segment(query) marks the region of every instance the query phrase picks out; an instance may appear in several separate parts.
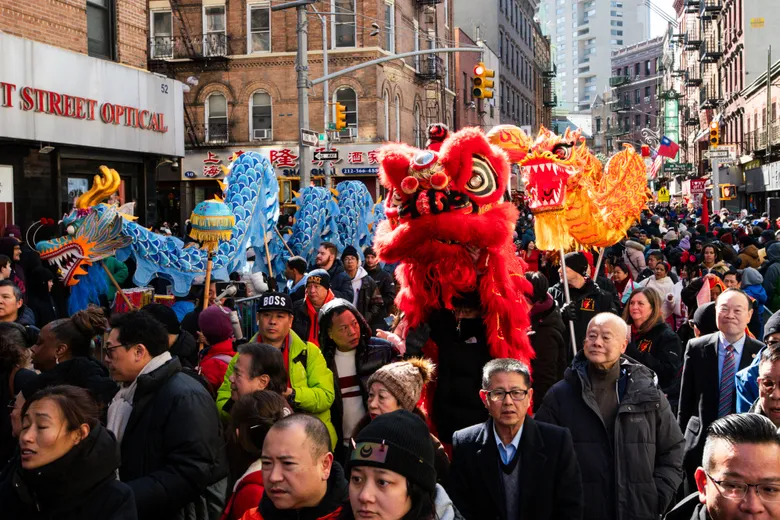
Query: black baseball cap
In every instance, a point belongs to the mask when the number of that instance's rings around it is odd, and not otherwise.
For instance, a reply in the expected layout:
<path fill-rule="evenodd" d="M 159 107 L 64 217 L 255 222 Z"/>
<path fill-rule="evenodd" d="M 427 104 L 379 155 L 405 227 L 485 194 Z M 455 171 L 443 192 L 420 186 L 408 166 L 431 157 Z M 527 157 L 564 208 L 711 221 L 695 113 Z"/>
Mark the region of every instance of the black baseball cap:
<path fill-rule="evenodd" d="M 257 313 L 272 311 L 281 311 L 293 314 L 293 304 L 290 295 L 279 292 L 268 291 L 262 294 L 258 301 Z"/>

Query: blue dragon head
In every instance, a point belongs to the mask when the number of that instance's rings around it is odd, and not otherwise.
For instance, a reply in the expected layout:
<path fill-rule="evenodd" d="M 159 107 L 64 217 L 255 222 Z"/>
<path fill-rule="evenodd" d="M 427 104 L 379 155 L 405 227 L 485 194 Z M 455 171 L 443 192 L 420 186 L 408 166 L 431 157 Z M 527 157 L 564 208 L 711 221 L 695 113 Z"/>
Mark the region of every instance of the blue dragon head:
<path fill-rule="evenodd" d="M 57 267 L 60 279 L 66 286 L 75 286 L 80 278 L 87 274 L 86 269 L 94 263 L 115 254 L 117 250 L 127 247 L 131 242 L 131 238 L 122 233 L 124 219 L 115 206 L 98 202 L 118 190 L 120 179 L 116 171 L 100 166 L 100 175 L 96 175 L 92 188 L 77 199 L 74 209 L 63 219 L 62 224 L 66 227 L 67 236 L 37 243 L 36 247 L 42 259 Z"/>

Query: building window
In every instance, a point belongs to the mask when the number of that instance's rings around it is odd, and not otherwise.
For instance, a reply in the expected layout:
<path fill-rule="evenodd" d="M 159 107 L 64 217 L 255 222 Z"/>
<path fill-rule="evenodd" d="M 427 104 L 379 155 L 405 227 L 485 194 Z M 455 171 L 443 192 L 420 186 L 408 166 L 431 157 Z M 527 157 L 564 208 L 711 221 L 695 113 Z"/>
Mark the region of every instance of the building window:
<path fill-rule="evenodd" d="M 152 11 L 150 27 L 151 35 L 151 59 L 160 59 L 173 58 L 172 31 L 172 15 L 171 11 Z"/>
<path fill-rule="evenodd" d="M 385 91 L 383 96 L 384 112 L 384 136 L 386 140 L 390 141 L 390 117 L 389 94 Z"/>
<path fill-rule="evenodd" d="M 610 31 L 612 36 L 623 36 L 623 31 L 621 30 L 614 30 L 614 29 Z"/>
<path fill-rule="evenodd" d="M 635 89 L 634 92 L 634 103 L 636 104 L 640 104 L 641 102 L 641 98 L 640 91 L 639 89 Z"/>
<path fill-rule="evenodd" d="M 420 35 L 419 22 L 415 19 L 413 22 L 413 27 L 414 51 L 418 51 L 421 50 L 420 39 Z M 418 55 L 414 57 L 414 66 L 416 72 L 420 73 L 420 56 Z"/>
<path fill-rule="evenodd" d="M 206 118 L 207 122 L 206 129 L 206 141 L 210 143 L 226 143 L 228 140 L 228 131 L 227 102 L 225 96 L 219 93 L 214 93 L 209 96 L 206 101 Z"/>
<path fill-rule="evenodd" d="M 272 103 L 270 95 L 266 92 L 262 91 L 258 91 L 252 95 L 251 112 L 250 140 L 272 140 Z"/>
<path fill-rule="evenodd" d="M 634 75 L 638 77 L 640 74 L 640 64 L 638 63 L 637 62 L 634 66 Z"/>
<path fill-rule="evenodd" d="M 355 47 L 356 43 L 356 21 L 355 0 L 333 0 L 333 11 L 339 14 L 335 14 L 334 47 Z"/>
<path fill-rule="evenodd" d="M 400 96 L 396 95 L 395 102 L 395 115 L 396 119 L 395 136 L 396 141 L 401 142 L 401 101 Z"/>
<path fill-rule="evenodd" d="M 357 97 L 355 92 L 352 88 L 346 87 L 337 90 L 335 94 L 335 101 L 341 104 L 345 107 L 346 123 L 346 128 L 341 132 L 340 136 L 348 137 L 351 129 L 351 135 L 356 138 L 358 133 L 358 110 Z"/>
<path fill-rule="evenodd" d="M 637 127 L 641 126 L 641 115 L 635 115 L 635 126 Z"/>
<path fill-rule="evenodd" d="M 645 126 L 648 128 L 650 128 L 650 115 L 645 115 Z"/>
<path fill-rule="evenodd" d="M 391 53 L 395 53 L 395 9 L 394 2 L 387 2 L 385 5 L 385 36 L 384 49 Z"/>
<path fill-rule="evenodd" d="M 645 74 L 646 76 L 650 76 L 651 74 L 651 70 L 650 61 L 648 60 L 646 61 L 645 62 Z"/>
<path fill-rule="evenodd" d="M 113 0 L 87 0 L 86 4 L 87 18 L 88 54 L 91 56 L 110 60 L 114 59 L 114 41 L 115 35 L 114 18 L 113 14 L 114 6 Z"/>
<path fill-rule="evenodd" d="M 225 5 L 219 6 L 204 6 L 204 33 L 203 52 L 204 56 L 225 56 L 227 53 L 227 43 L 225 19 Z"/>
<path fill-rule="evenodd" d="M 644 94 L 646 98 L 649 98 L 651 95 L 651 86 L 646 86 L 644 90 Z"/>
<path fill-rule="evenodd" d="M 249 53 L 264 52 L 271 52 L 271 23 L 270 6 L 267 2 L 263 4 L 253 5 L 248 6 L 249 13 L 248 18 L 249 27 L 248 28 L 248 45 Z"/>
<path fill-rule="evenodd" d="M 413 116 L 414 118 L 414 134 L 415 146 L 418 148 L 424 148 L 424 131 L 422 118 L 420 106 L 419 104 L 415 104 Z"/>

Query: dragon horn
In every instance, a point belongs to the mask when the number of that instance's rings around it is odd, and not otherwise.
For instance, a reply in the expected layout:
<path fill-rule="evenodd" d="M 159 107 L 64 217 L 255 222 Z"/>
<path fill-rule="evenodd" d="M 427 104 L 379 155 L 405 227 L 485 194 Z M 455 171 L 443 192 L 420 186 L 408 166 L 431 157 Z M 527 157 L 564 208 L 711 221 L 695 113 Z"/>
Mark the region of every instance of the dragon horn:
<path fill-rule="evenodd" d="M 116 171 L 101 164 L 99 168 L 100 174 L 94 176 L 93 184 L 89 191 L 80 196 L 77 200 L 75 206 L 79 209 L 85 209 L 95 205 L 117 191 L 121 183 L 121 179 Z"/>
<path fill-rule="evenodd" d="M 35 249 L 34 245 L 30 244 L 29 238 L 29 234 L 32 229 L 37 225 L 40 229 L 43 225 L 40 221 L 36 221 L 28 228 L 25 234 L 25 241 L 28 246 L 32 248 L 30 249 Z M 37 229 L 33 235 L 33 244 L 34 244 L 35 238 L 35 233 L 37 233 Z"/>

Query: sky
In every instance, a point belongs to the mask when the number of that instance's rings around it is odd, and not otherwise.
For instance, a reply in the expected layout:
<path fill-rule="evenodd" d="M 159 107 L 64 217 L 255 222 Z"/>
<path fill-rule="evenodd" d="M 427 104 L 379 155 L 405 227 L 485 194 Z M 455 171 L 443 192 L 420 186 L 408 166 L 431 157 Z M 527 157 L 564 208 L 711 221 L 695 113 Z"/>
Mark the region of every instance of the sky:
<path fill-rule="evenodd" d="M 658 15 L 651 11 L 651 37 L 655 37 L 663 35 L 667 27 L 667 23 Z M 651 0 L 653 4 L 661 9 L 673 18 L 676 17 L 673 7 L 673 0 Z"/>

